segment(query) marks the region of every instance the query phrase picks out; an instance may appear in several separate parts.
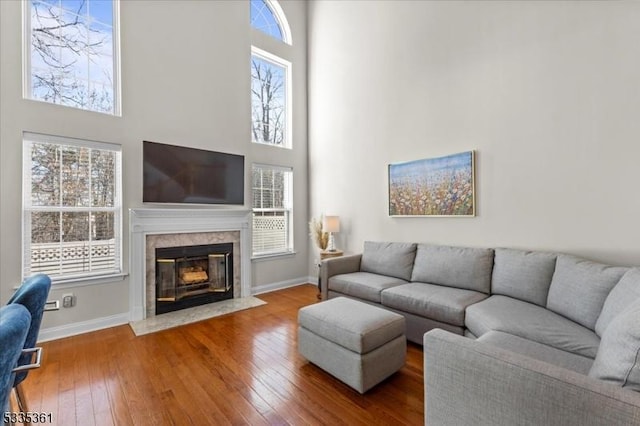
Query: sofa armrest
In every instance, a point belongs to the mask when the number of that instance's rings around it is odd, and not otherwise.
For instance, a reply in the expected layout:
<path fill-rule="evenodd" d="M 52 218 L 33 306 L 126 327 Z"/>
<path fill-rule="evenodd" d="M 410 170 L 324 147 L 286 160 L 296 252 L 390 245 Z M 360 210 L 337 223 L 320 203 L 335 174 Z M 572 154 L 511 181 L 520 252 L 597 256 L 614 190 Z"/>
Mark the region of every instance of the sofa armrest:
<path fill-rule="evenodd" d="M 346 273 L 357 272 L 360 270 L 360 265 L 362 254 L 351 255 L 331 258 L 326 259 L 321 262 L 320 269 L 321 293 L 321 297 L 324 301 L 327 299 L 328 289 L 328 279 L 333 276 Z"/>
<path fill-rule="evenodd" d="M 430 426 L 453 425 L 635 425 L 640 424 L 640 394 L 581 374 L 477 341 L 437 329 L 424 334 L 425 424 Z"/>

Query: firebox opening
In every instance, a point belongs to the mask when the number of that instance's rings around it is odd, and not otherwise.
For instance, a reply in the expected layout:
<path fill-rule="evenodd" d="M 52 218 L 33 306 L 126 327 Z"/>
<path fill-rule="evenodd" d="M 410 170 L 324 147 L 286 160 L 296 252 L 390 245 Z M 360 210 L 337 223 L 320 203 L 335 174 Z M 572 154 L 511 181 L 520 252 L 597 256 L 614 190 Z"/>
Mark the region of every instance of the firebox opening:
<path fill-rule="evenodd" d="M 160 314 L 186 308 L 233 298 L 233 243 L 228 243 L 164 248 L 156 248 L 156 314 Z"/>

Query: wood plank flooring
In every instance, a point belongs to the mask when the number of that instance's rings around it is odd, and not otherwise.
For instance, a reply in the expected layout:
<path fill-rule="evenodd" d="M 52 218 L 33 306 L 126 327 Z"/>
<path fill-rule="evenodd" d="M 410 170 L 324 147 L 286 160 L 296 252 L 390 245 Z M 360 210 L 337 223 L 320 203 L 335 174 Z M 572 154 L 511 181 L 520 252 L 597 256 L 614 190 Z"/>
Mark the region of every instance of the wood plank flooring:
<path fill-rule="evenodd" d="M 409 343 L 406 365 L 402 370 L 364 395 L 358 393 L 304 359 L 297 353 L 297 313 L 299 308 L 317 302 L 315 285 L 304 285 L 257 296 L 269 303 L 263 306 L 143 336 L 136 337 L 127 325 L 44 343 L 43 367 L 30 372 L 24 384 L 30 411 L 52 413 L 56 425 L 312 425 L 377 425 L 423 424 L 423 388 L 422 347 Z"/>

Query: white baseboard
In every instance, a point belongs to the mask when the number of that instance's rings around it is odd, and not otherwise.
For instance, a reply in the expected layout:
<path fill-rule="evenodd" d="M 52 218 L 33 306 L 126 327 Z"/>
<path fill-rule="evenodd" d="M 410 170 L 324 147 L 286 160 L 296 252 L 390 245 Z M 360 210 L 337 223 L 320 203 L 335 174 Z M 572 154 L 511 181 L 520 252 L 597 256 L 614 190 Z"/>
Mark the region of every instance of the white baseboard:
<path fill-rule="evenodd" d="M 252 295 L 255 295 L 283 289 L 297 286 L 309 283 L 313 283 L 317 282 L 317 278 L 313 278 L 309 276 L 310 277 L 303 277 L 274 283 L 257 286 L 252 287 Z"/>
<path fill-rule="evenodd" d="M 59 326 L 52 327 L 40 330 L 38 342 L 43 342 L 72 336 L 89 332 L 126 324 L 129 322 L 129 312 L 110 316 Z"/>
<path fill-rule="evenodd" d="M 74 323 L 66 325 L 52 327 L 40 330 L 38 342 L 43 342 L 62 338 L 99 330 L 129 323 L 129 312 L 106 317 L 98 318 L 86 321 Z M 309 276 L 253 287 L 251 289 L 252 295 L 260 294 L 305 284 L 317 282 L 317 277 Z"/>

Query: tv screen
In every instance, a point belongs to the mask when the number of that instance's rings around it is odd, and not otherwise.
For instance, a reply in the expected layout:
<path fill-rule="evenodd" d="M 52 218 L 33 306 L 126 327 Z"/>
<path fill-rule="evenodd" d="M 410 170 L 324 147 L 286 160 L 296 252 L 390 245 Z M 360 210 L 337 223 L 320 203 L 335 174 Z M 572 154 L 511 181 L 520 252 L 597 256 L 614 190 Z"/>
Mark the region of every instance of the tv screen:
<path fill-rule="evenodd" d="M 216 204 L 244 204 L 244 156 L 146 141 L 143 141 L 143 202 L 172 203 Z"/>

